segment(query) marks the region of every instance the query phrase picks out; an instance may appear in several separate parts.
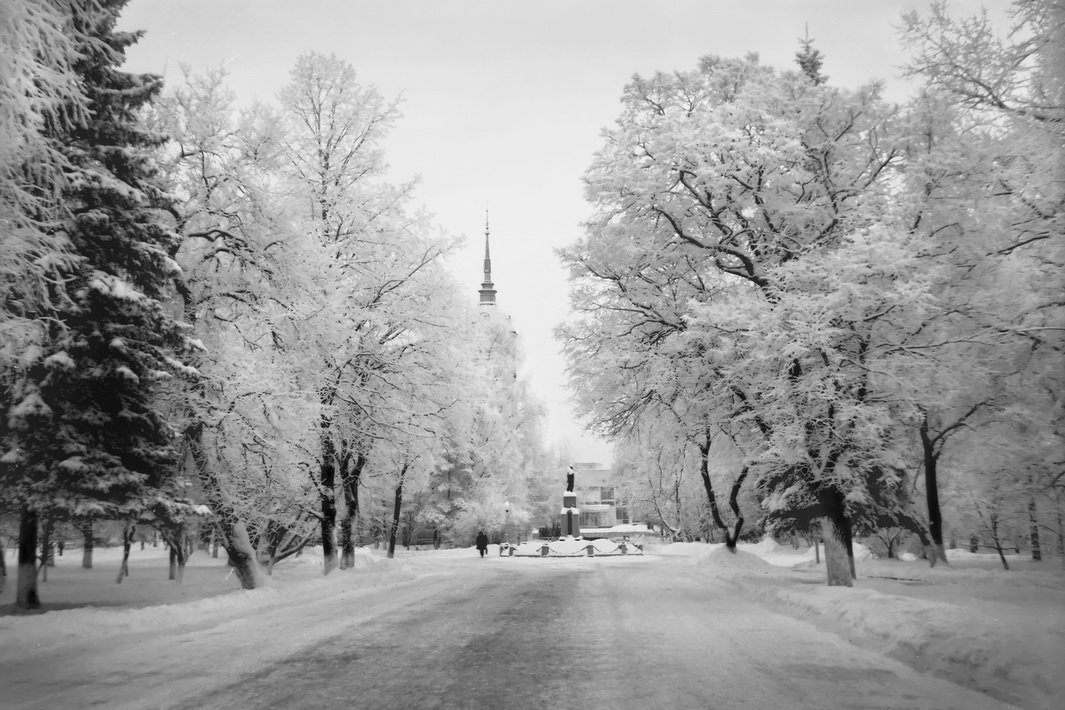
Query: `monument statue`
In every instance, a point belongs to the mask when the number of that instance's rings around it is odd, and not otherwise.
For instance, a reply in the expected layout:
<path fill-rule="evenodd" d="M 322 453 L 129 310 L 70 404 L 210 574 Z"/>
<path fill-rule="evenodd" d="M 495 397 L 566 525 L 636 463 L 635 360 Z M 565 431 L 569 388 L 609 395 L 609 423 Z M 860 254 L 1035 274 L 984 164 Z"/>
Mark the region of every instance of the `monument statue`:
<path fill-rule="evenodd" d="M 574 491 L 575 473 L 574 467 L 570 465 L 566 472 L 566 489 L 562 498 L 562 508 L 560 516 L 560 523 L 561 537 L 569 537 L 576 538 L 580 537 L 579 510 L 577 506 L 577 496 Z"/>

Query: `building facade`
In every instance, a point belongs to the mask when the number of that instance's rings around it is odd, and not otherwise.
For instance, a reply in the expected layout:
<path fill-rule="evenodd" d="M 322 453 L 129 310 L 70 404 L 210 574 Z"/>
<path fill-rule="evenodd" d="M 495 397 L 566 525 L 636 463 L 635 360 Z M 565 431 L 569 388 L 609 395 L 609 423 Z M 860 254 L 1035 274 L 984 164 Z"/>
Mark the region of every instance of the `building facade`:
<path fill-rule="evenodd" d="M 632 524 L 629 514 L 629 508 L 619 495 L 613 481 L 613 470 L 596 463 L 581 462 L 573 464 L 576 482 L 575 489 L 577 493 L 581 532 L 584 537 L 594 537 L 599 533 L 605 535 L 613 534 L 618 526 L 628 526 Z"/>

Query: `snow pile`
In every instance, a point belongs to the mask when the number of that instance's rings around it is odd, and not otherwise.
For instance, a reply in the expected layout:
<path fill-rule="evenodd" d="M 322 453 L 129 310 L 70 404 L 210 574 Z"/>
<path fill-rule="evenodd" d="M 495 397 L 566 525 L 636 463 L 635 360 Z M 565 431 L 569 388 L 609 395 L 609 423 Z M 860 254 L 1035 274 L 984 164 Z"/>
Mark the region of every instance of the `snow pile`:
<path fill-rule="evenodd" d="M 732 574 L 768 574 L 771 570 L 769 563 L 751 551 L 737 549 L 734 553 L 729 551 L 725 545 L 717 545 L 710 551 L 697 557 L 695 562 L 701 566 L 713 568 L 715 572 L 722 571 Z"/>
<path fill-rule="evenodd" d="M 657 556 L 670 557 L 696 557 L 705 554 L 716 546 L 698 542 L 681 542 L 673 543 L 665 542 L 646 545 L 644 549 L 649 554 L 653 553 Z"/>
<path fill-rule="evenodd" d="M 996 569 L 997 555 L 947 555 L 960 566 L 930 568 L 925 561 L 882 560 L 856 552 L 857 579 L 853 588 L 825 586 L 823 554 L 819 567 L 807 560 L 795 565 L 795 559 L 812 557 L 812 551 L 801 551 L 764 542 L 754 545 L 740 544 L 736 562 L 744 552 L 761 557 L 765 567 L 746 570 L 738 564 L 723 576 L 711 565 L 726 553 L 721 548 L 699 556 L 704 570 L 713 570 L 712 577 L 738 587 L 744 596 L 761 599 L 775 608 L 790 605 L 817 623 L 862 642 L 872 642 L 888 653 L 915 666 L 992 693 L 995 697 L 1027 707 L 1057 707 L 1065 692 L 1065 677 L 1057 667 L 1065 650 L 1065 590 L 1065 575 L 1053 562 L 1030 566 L 1032 571 Z M 1024 560 L 1015 560 L 1013 567 L 1021 567 Z"/>
<path fill-rule="evenodd" d="M 766 537 L 757 543 L 744 545 L 747 550 L 752 553 L 760 556 L 764 556 L 785 548 L 778 543 L 771 537 Z"/>

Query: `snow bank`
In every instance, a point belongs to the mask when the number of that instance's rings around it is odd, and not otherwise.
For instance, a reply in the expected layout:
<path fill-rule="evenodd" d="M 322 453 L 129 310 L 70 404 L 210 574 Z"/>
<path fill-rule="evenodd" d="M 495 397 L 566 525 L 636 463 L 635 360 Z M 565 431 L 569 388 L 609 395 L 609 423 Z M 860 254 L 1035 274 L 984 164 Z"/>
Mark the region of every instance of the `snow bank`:
<path fill-rule="evenodd" d="M 762 555 L 769 554 L 781 549 L 786 549 L 770 537 L 765 537 L 760 542 L 752 544 L 745 545 L 748 551 L 757 555 Z"/>
<path fill-rule="evenodd" d="M 242 591 L 224 561 L 201 554 L 191 556 L 183 584 L 166 580 L 167 553 L 163 549 L 135 551 L 131 555 L 131 577 L 120 584 L 114 583 L 115 569 L 121 551 L 115 548 L 101 548 L 96 551 L 93 570 L 80 570 L 80 556 L 68 555 L 57 559 L 60 566 L 49 571 L 53 579 L 40 585 L 40 594 L 45 605 L 69 605 L 73 600 L 98 599 L 101 584 L 106 584 L 106 605 L 49 610 L 36 614 L 0 615 L 0 638 L 18 638 L 20 646 L 47 649 L 118 632 L 159 631 L 186 626 L 219 622 L 248 611 L 265 610 L 297 600 L 310 602 L 342 594 L 349 590 L 416 578 L 407 562 L 395 559 L 386 565 L 384 555 L 362 548 L 356 553 L 353 568 L 323 575 L 321 549 L 311 549 L 278 565 L 264 588 Z M 145 600 L 162 589 L 187 594 L 190 600 L 144 606 Z M 1 599 L 8 606 L 14 601 L 15 577 L 10 577 Z"/>
<path fill-rule="evenodd" d="M 953 558 L 984 566 L 930 568 L 925 561 L 878 560 L 866 551 L 855 556 L 858 575 L 854 588 L 825 586 L 823 566 L 812 563 L 813 550 L 798 551 L 765 541 L 752 545 L 741 544 L 734 557 L 720 547 L 693 555 L 699 567 L 714 578 L 739 588 L 745 596 L 761 599 L 777 609 L 785 605 L 800 611 L 818 624 L 875 646 L 919 668 L 989 692 L 997 698 L 1029 708 L 1056 708 L 1065 694 L 1065 676 L 1058 667 L 1065 651 L 1065 576 L 1053 561 L 1034 571 L 1002 571 L 995 554 L 975 559 L 968 553 Z"/>
<path fill-rule="evenodd" d="M 784 604 L 811 613 L 831 626 L 838 625 L 866 640 L 877 640 L 879 648 L 923 668 L 1031 707 L 1054 707 L 1051 697 L 1065 697 L 1065 684 L 1055 666 L 1065 648 L 1060 631 L 1048 633 L 1039 622 L 1017 624 L 1017 619 L 1010 620 L 984 615 L 988 610 L 882 593 L 872 589 L 801 585 L 757 586 L 740 582 L 744 592 L 773 602 L 777 606 Z"/>
<path fill-rule="evenodd" d="M 711 568 L 717 572 L 724 572 L 732 574 L 769 574 L 772 566 L 762 558 L 752 552 L 741 549 L 731 552 L 722 544 L 697 558 L 697 564 L 707 568 Z"/>

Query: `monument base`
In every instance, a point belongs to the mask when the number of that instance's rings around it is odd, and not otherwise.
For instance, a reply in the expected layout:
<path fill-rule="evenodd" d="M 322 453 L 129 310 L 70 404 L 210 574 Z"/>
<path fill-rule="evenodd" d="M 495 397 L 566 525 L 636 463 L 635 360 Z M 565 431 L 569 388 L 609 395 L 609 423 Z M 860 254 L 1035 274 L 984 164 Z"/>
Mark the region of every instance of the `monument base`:
<path fill-rule="evenodd" d="M 570 491 L 566 491 L 563 496 L 563 507 L 560 513 L 560 533 L 561 537 L 580 537 L 580 525 L 576 494 Z"/>

